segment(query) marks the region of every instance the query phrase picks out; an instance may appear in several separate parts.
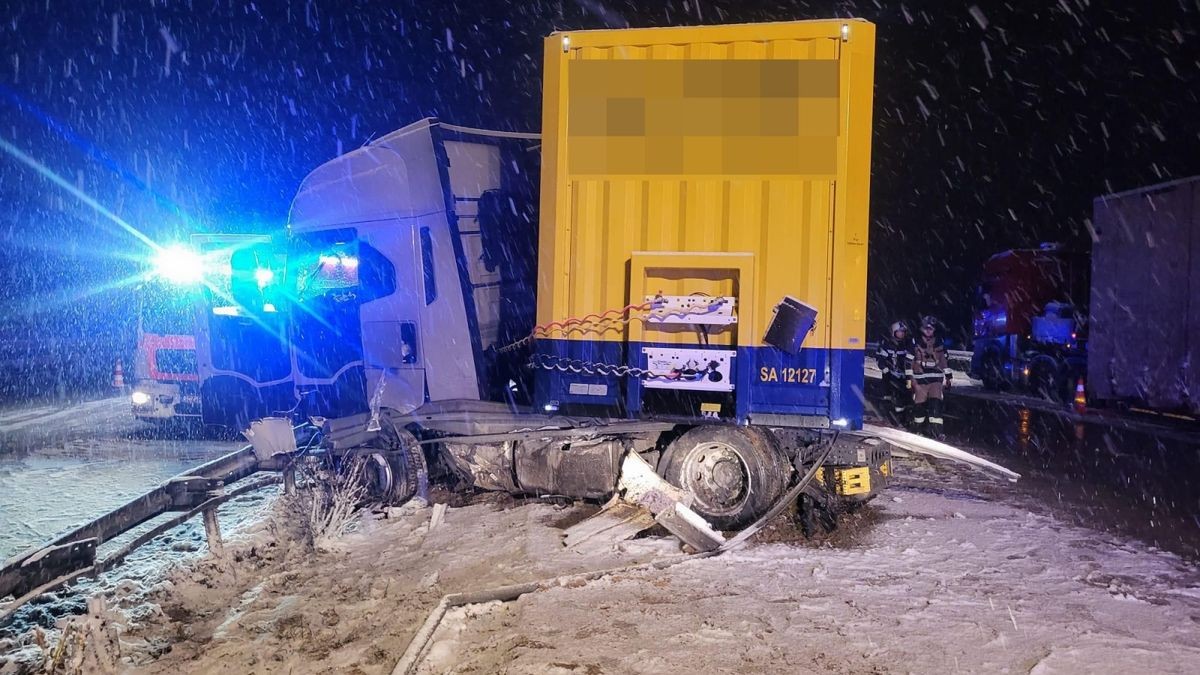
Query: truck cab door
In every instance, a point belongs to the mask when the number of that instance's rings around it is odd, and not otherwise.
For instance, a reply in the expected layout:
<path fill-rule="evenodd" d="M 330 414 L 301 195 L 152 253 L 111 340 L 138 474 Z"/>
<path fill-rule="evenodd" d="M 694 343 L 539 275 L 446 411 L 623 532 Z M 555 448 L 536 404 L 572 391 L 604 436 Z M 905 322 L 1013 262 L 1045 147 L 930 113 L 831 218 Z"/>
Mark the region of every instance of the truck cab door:
<path fill-rule="evenodd" d="M 360 228 L 360 243 L 380 252 L 395 271 L 395 291 L 364 304 L 361 309 L 363 356 L 368 399 L 372 408 L 382 407 L 406 413 L 420 407 L 427 399 L 425 360 L 426 346 L 421 339 L 418 320 L 423 309 L 422 266 L 418 229 L 411 222 L 399 221 L 380 227 Z"/>

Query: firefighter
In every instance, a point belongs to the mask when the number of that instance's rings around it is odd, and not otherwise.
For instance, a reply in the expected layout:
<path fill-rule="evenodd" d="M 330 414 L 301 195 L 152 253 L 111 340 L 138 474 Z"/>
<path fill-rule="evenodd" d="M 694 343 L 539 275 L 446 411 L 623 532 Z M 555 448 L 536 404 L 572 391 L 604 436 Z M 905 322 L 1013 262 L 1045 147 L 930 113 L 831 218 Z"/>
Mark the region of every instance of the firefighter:
<path fill-rule="evenodd" d="M 915 410 L 913 421 L 917 431 L 924 431 L 937 440 L 944 440 L 943 411 L 944 407 L 943 388 L 951 386 L 952 372 L 948 366 L 946 351 L 941 339 L 937 335 L 937 320 L 930 315 L 921 320 L 920 334 L 911 345 L 910 353 Z"/>
<path fill-rule="evenodd" d="M 890 334 L 879 341 L 876 359 L 885 386 L 886 398 L 891 401 L 893 414 L 898 422 L 906 427 L 910 424 L 909 415 L 912 402 L 912 370 L 909 358 L 912 341 L 908 334 L 907 325 L 902 321 L 895 321 L 890 328 Z"/>

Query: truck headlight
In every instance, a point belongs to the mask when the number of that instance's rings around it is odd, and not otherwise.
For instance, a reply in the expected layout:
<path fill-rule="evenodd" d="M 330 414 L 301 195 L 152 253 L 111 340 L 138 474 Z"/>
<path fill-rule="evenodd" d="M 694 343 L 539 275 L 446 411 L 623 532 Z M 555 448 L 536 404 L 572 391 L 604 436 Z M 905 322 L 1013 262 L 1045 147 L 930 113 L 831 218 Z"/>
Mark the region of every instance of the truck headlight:
<path fill-rule="evenodd" d="M 149 404 L 151 400 L 151 396 L 145 392 L 139 391 L 134 391 L 131 395 L 131 401 L 134 406 L 143 406 Z"/>

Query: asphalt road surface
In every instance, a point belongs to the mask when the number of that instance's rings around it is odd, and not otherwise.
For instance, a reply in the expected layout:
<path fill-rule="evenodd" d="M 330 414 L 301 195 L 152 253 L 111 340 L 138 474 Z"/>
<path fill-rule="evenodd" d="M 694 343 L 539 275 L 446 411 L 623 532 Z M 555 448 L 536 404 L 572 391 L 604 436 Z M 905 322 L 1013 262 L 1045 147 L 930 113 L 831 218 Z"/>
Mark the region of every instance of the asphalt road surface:
<path fill-rule="evenodd" d="M 1194 424 L 1100 411 L 1080 415 L 1060 405 L 1034 399 L 967 388 L 952 389 L 947 400 L 946 432 L 950 443 L 984 456 L 1023 474 L 1022 480 L 1008 488 L 1025 503 L 1047 505 L 1058 515 L 1075 524 L 1128 535 L 1195 560 L 1200 558 L 1200 431 Z M 878 382 L 868 381 L 868 399 L 874 402 Z"/>

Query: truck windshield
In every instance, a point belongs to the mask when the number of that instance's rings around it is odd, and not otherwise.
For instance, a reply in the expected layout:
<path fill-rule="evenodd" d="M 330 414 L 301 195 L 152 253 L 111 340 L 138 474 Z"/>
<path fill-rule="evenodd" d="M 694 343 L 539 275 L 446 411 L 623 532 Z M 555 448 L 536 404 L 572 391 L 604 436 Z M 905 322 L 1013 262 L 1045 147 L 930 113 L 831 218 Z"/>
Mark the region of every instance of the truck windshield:
<path fill-rule="evenodd" d="M 289 278 L 293 279 L 297 308 L 293 313 L 293 343 L 298 352 L 297 363 L 300 372 L 309 377 L 331 377 L 345 366 L 364 359 L 359 308 L 362 304 L 394 293 L 396 289 L 396 273 L 393 264 L 378 250 L 358 239 L 356 230 L 348 228 L 294 236 L 289 256 Z"/>
<path fill-rule="evenodd" d="M 293 239 L 289 260 L 290 278 L 294 280 L 294 293 L 300 302 L 310 301 L 317 297 L 328 296 L 360 304 L 392 294 L 396 289 L 395 267 L 377 249 L 358 239 L 354 229 L 340 229 L 298 236 Z"/>

